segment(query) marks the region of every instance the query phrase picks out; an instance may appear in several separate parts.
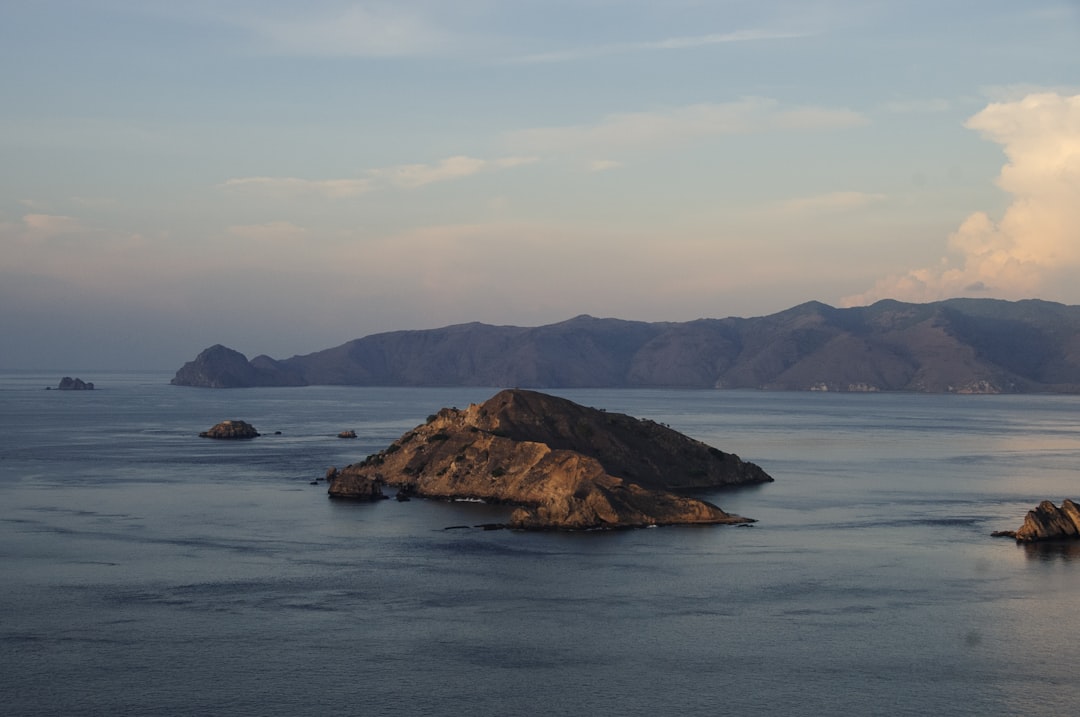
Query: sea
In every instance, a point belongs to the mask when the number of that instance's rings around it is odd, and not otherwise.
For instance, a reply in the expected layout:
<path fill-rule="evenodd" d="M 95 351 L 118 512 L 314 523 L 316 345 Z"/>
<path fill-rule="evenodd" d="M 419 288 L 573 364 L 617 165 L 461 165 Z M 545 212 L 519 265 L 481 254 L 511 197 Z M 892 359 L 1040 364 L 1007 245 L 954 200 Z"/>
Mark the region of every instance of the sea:
<path fill-rule="evenodd" d="M 506 519 L 506 506 L 427 501 L 356 503 L 328 499 L 324 474 L 379 450 L 441 408 L 483 401 L 497 388 L 320 387 L 213 390 L 170 386 L 168 373 L 79 373 L 95 391 L 48 391 L 61 377 L 40 372 L 0 372 L 0 714 L 13 715 L 1072 715 L 1080 701 L 1080 543 L 1020 546 L 991 532 L 1019 527 L 1026 512 L 1043 499 L 1080 498 L 1080 396 L 987 396 L 680 390 L 552 390 L 584 405 L 649 418 L 763 466 L 775 483 L 699 494 L 728 511 L 756 519 L 751 526 L 670 527 L 612 532 L 521 532 L 471 527 Z M 212 441 L 197 435 L 223 419 L 247 420 L 263 435 L 250 441 Z"/>

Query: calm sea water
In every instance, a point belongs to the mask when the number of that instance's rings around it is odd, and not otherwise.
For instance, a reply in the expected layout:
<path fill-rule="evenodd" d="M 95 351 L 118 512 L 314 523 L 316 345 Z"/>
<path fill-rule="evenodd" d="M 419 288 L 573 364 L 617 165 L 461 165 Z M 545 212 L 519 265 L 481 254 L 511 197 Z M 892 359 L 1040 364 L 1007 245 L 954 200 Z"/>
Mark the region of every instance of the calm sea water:
<path fill-rule="evenodd" d="M 669 528 L 600 534 L 536 534 L 443 528 L 502 520 L 503 508 L 419 501 L 352 504 L 332 501 L 311 480 L 379 449 L 441 407 L 484 400 L 493 389 L 294 388 L 215 391 L 171 387 L 165 374 L 84 375 L 99 387 L 93 392 L 44 391 L 58 376 L 0 374 L 0 713 L 15 715 L 363 715 L 1073 714 L 1080 699 L 1080 547 L 1025 548 L 988 535 L 993 530 L 1019 527 L 1025 512 L 1042 499 L 1080 498 L 1080 397 L 857 395 L 691 391 L 581 390 L 557 392 L 582 403 L 656 420 L 762 465 L 777 481 L 761 487 L 705 494 L 727 510 L 758 519 L 752 527 Z M 196 433 L 227 417 L 249 420 L 265 435 L 236 444 L 198 439 Z M 357 441 L 335 438 L 344 428 L 357 430 Z"/>

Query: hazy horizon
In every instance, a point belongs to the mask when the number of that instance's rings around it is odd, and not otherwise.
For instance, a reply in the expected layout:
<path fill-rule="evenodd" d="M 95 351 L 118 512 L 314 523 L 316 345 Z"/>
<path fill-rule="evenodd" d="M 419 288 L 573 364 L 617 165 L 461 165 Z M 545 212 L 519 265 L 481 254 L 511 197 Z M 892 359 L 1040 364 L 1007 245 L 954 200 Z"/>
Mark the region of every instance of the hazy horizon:
<path fill-rule="evenodd" d="M 834 306 L 864 305 L 885 297 L 920 303 L 958 296 L 1080 302 L 1080 4 L 1074 0 L 897 2 L 582 2 L 315 2 L 47 0 L 0 7 L 0 93 L 0 369 L 173 370 L 217 342 L 252 356 L 288 358 L 382 331 L 432 328 L 468 322 L 536 327 L 582 314 L 645 321 L 762 316 L 815 299 Z"/>

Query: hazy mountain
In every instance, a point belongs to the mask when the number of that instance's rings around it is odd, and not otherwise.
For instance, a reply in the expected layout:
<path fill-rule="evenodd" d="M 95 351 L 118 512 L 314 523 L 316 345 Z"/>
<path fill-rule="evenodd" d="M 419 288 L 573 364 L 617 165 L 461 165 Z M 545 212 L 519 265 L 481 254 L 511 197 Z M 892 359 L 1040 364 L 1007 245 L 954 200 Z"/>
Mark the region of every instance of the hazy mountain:
<path fill-rule="evenodd" d="M 583 316 L 541 327 L 496 326 L 473 323 L 435 329 L 375 334 L 311 354 L 280 360 L 259 356 L 249 362 L 241 354 L 221 346 L 210 347 L 178 371 L 172 382 L 178 385 L 218 387 L 325 384 L 359 385 L 537 387 L 624 387 L 751 388 L 788 390 L 957 392 L 964 393 L 1041 392 L 1080 392 L 1080 307 L 1035 300 L 956 299 L 926 304 L 911 304 L 888 300 L 866 307 L 839 309 L 813 301 L 770 316 L 653 323 Z"/>

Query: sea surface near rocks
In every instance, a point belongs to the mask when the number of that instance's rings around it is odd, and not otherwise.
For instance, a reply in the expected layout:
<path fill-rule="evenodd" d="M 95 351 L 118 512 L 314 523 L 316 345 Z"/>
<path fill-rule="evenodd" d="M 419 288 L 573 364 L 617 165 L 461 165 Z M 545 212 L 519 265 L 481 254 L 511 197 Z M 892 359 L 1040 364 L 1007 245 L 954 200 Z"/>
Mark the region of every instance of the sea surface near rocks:
<path fill-rule="evenodd" d="M 169 374 L 95 374 L 95 392 L 43 391 L 52 374 L 0 373 L 0 689 L 6 714 L 510 715 L 571 714 L 1070 714 L 1080 698 L 1074 667 L 1079 663 L 1080 544 L 1024 546 L 988 537 L 992 530 L 1014 529 L 1040 499 L 1080 498 L 1080 397 L 883 395 L 637 390 L 552 391 L 584 404 L 652 419 L 762 465 L 777 481 L 763 486 L 703 494 L 726 510 L 758 519 L 753 527 L 705 527 L 576 534 L 442 529 L 504 520 L 505 507 L 414 500 L 358 504 L 328 500 L 317 477 L 384 447 L 440 407 L 485 400 L 497 389 L 278 388 L 217 391 L 168 386 Z M 225 418 L 246 419 L 264 435 L 246 442 L 200 441 L 197 432 Z M 356 429 L 357 441 L 339 441 L 342 427 Z"/>

